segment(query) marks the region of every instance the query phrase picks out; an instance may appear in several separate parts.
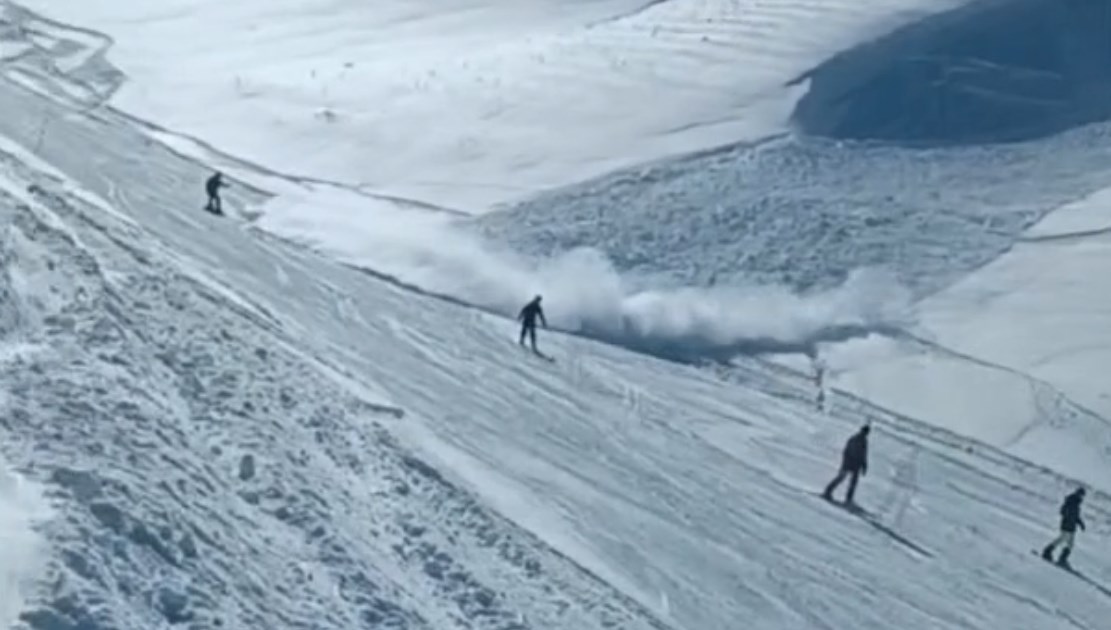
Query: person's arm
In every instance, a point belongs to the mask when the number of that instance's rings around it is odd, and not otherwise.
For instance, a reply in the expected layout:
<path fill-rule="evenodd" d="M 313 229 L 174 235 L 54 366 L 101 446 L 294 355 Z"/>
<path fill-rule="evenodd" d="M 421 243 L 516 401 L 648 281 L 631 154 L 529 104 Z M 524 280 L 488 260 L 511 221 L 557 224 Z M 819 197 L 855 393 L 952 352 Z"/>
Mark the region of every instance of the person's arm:
<path fill-rule="evenodd" d="M 538 309 L 538 314 L 542 324 L 544 328 L 548 328 L 548 324 L 547 324 L 545 316 L 542 309 Z"/>

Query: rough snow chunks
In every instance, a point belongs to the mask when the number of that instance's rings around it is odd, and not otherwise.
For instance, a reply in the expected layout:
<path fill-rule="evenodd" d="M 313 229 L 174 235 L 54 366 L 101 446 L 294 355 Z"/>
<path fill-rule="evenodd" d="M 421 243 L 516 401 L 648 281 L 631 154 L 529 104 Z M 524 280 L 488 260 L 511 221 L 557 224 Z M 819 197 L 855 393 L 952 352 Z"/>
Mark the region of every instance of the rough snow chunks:
<path fill-rule="evenodd" d="M 57 468 L 51 474 L 51 481 L 69 491 L 72 496 L 81 503 L 86 503 L 102 495 L 101 481 L 93 474 L 86 471 L 79 471 L 66 468 Z"/>
<path fill-rule="evenodd" d="M 168 623 L 173 624 L 185 623 L 193 620 L 193 614 L 188 610 L 189 600 L 187 595 L 174 588 L 167 586 L 162 586 L 155 593 L 155 608 L 164 616 Z"/>
<path fill-rule="evenodd" d="M 157 527 L 155 532 L 147 523 L 129 516 L 117 506 L 107 501 L 95 501 L 89 505 L 89 510 L 99 523 L 114 534 L 127 539 L 139 547 L 147 550 L 171 566 L 180 567 L 182 561 L 177 554 L 187 558 L 196 558 L 198 554 L 195 543 L 187 533 L 176 543 L 174 529 L 168 525 Z"/>
<path fill-rule="evenodd" d="M 247 481 L 253 479 L 256 473 L 255 459 L 253 455 L 249 454 L 246 454 L 241 457 L 239 465 L 239 471 L 238 475 L 240 480 Z"/>
<path fill-rule="evenodd" d="M 166 543 L 172 538 L 172 532 L 167 528 L 162 528 L 159 535 L 155 535 L 143 522 L 136 522 L 132 526 L 128 536 L 135 544 L 148 549 L 172 566 L 180 566 L 180 562 Z"/>
<path fill-rule="evenodd" d="M 188 559 L 196 559 L 199 555 L 195 540 L 191 534 L 185 534 L 179 542 L 179 548 L 183 556 Z"/>
<path fill-rule="evenodd" d="M 122 533 L 125 525 L 125 519 L 121 510 L 114 505 L 106 502 L 97 502 L 90 505 L 89 508 L 94 517 L 104 526 L 115 533 Z"/>

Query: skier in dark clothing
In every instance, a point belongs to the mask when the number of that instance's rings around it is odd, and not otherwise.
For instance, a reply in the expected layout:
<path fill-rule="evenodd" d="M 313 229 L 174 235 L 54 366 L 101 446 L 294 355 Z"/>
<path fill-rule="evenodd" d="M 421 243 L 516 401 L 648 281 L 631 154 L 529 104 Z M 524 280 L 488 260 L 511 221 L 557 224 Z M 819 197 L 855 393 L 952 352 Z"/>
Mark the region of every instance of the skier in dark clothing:
<path fill-rule="evenodd" d="M 1053 552 L 1057 546 L 1064 545 L 1064 549 L 1057 560 L 1057 564 L 1065 568 L 1071 568 L 1068 561 L 1074 544 L 1075 536 L 1078 526 L 1081 531 L 1086 529 L 1084 522 L 1080 515 L 1081 504 L 1085 495 L 1085 488 L 1079 488 L 1071 494 L 1067 495 L 1060 509 L 1061 522 L 1060 527 L 1061 532 L 1057 539 L 1044 548 L 1041 556 L 1048 561 L 1053 561 Z"/>
<path fill-rule="evenodd" d="M 534 299 L 524 306 L 520 312 L 517 319 L 522 323 L 519 341 L 519 345 L 524 345 L 525 341 L 526 335 L 530 338 L 531 346 L 534 352 L 538 352 L 536 342 L 536 322 L 537 317 L 546 329 L 547 323 L 541 305 L 542 296 L 536 295 Z"/>
<path fill-rule="evenodd" d="M 208 197 L 208 201 L 205 209 L 215 214 L 222 214 L 222 203 L 219 194 L 219 189 L 228 186 L 222 179 L 222 173 L 217 172 L 206 181 L 205 187 Z"/>
<path fill-rule="evenodd" d="M 837 475 L 826 488 L 821 496 L 828 500 L 833 500 L 832 493 L 847 477 L 851 478 L 846 495 L 845 504 L 854 505 L 854 496 L 859 476 L 867 473 L 867 453 L 868 447 L 867 438 L 871 428 L 866 425 L 848 440 L 844 448 L 841 467 Z"/>

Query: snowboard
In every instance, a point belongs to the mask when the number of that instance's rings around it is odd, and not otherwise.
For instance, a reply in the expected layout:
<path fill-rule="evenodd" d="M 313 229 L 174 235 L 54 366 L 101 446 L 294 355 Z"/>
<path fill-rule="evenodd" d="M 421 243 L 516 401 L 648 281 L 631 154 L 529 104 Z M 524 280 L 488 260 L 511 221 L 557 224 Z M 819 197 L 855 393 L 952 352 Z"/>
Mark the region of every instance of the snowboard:
<path fill-rule="evenodd" d="M 550 363 L 555 363 L 555 358 L 551 356 L 545 354 L 537 350 L 533 350 L 529 347 L 518 344 L 519 347 L 524 351 L 542 360 L 546 361 Z"/>
<path fill-rule="evenodd" d="M 1063 566 L 1059 564 L 1053 560 L 1046 560 L 1041 554 L 1041 550 L 1031 550 L 1032 553 L 1040 559 L 1062 570 L 1078 575 L 1078 573 L 1075 569 L 1070 566 Z"/>
<path fill-rule="evenodd" d="M 911 540 L 902 534 L 883 523 L 877 515 L 856 504 L 850 504 L 827 498 L 820 493 L 816 494 L 822 501 L 839 508 L 855 516 L 892 540 L 918 556 L 925 558 L 934 558 L 934 553 Z"/>

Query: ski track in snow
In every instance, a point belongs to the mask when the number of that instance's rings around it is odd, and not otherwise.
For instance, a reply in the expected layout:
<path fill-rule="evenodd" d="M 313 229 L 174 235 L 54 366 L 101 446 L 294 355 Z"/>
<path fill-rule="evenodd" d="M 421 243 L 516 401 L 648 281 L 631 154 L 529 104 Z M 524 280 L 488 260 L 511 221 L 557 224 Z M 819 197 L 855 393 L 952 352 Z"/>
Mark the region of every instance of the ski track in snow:
<path fill-rule="evenodd" d="M 5 253 L 6 320 L 5 341 L 40 345 L 41 352 L 3 361 L 3 379 L 9 389 L 4 425 L 29 447 L 20 464 L 34 463 L 64 502 L 49 530 L 57 551 L 36 608 L 23 619 L 36 628 L 67 619 L 87 627 L 146 627 L 185 622 L 236 627 L 453 627 L 482 628 L 656 626 L 565 559 L 484 509 L 395 442 L 380 422 L 397 416 L 386 403 L 357 399 L 329 374 L 289 349 L 288 334 L 213 289 L 175 258 L 149 246 L 132 226 L 98 219 L 92 208 L 61 192 L 60 183 L 4 154 L 4 181 L 18 190 L 33 182 L 30 203 L 4 192 Z"/>

